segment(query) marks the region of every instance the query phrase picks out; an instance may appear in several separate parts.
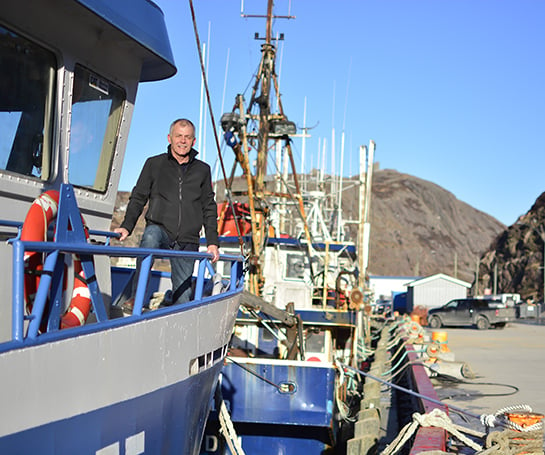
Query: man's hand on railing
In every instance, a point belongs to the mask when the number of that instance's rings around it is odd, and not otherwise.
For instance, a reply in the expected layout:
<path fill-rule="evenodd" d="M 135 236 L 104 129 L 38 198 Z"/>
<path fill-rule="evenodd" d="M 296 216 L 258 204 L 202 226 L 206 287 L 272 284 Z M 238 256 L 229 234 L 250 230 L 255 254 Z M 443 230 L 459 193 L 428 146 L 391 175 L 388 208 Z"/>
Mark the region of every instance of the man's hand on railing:
<path fill-rule="evenodd" d="M 119 228 L 115 228 L 114 231 L 115 232 L 119 234 L 120 234 L 120 236 L 118 240 L 122 242 L 123 241 L 129 236 L 129 233 L 127 229 L 121 227 Z"/>
<path fill-rule="evenodd" d="M 214 263 L 219 259 L 219 250 L 217 245 L 209 245 L 207 249 L 207 252 L 213 256 L 211 262 Z"/>

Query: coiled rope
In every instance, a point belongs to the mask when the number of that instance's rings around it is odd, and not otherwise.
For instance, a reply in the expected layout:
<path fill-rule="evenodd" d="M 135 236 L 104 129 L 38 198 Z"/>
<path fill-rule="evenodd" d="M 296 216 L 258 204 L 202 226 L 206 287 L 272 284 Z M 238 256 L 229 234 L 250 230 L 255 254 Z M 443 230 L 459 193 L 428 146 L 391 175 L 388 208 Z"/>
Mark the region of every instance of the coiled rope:
<path fill-rule="evenodd" d="M 484 439 L 485 434 L 454 424 L 445 412 L 435 407 L 429 414 L 413 413 L 413 421 L 405 426 L 394 440 L 381 453 L 381 455 L 390 455 L 398 452 L 413 435 L 419 426 L 426 427 L 435 427 L 444 429 L 469 447 L 477 451 L 482 451 L 482 447 L 466 436 L 462 433 L 470 434 Z"/>
<path fill-rule="evenodd" d="M 532 408 L 527 405 L 515 405 L 500 409 L 494 415 L 482 415 L 480 420 L 483 425 L 487 427 L 494 427 L 499 424 L 511 429 L 522 432 L 525 432 L 543 429 L 543 422 L 541 421 L 527 427 L 523 427 L 515 422 L 513 422 L 507 418 L 507 413 L 520 412 L 532 413 Z"/>
<path fill-rule="evenodd" d="M 462 443 L 476 451 L 476 455 L 490 455 L 494 454 L 509 455 L 523 454 L 528 455 L 543 455 L 543 426 L 542 422 L 526 427 L 521 426 L 504 418 L 510 411 L 521 410 L 528 412 L 532 412 L 530 407 L 526 405 L 521 405 L 501 409 L 495 414 L 491 416 L 481 416 L 481 422 L 488 427 L 492 424 L 492 426 L 500 421 L 509 427 L 502 431 L 495 431 L 488 434 L 473 430 L 453 423 L 445 412 L 437 408 L 433 409 L 429 414 L 413 413 L 413 420 L 403 428 L 395 439 L 382 451 L 380 455 L 392 455 L 398 452 L 411 438 L 419 427 L 433 427 L 443 429 L 456 438 Z M 465 435 L 470 435 L 486 442 L 484 447 Z M 447 453 L 438 451 L 422 452 L 428 455 Z"/>

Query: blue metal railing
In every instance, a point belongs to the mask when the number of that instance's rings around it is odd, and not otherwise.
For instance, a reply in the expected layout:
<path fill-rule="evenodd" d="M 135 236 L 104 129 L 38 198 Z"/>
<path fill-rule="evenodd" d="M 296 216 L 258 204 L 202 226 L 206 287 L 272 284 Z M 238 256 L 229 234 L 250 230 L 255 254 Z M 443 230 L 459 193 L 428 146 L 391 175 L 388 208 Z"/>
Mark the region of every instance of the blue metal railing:
<path fill-rule="evenodd" d="M 102 330 L 98 326 L 123 324 L 128 322 L 116 322 L 108 317 L 96 276 L 94 260 L 95 256 L 121 257 L 142 259 L 138 280 L 132 316 L 120 319 L 132 321 L 142 318 L 155 317 L 152 313 L 163 314 L 166 309 L 142 314 L 154 259 L 166 259 L 176 257 L 192 258 L 199 262 L 194 301 L 186 304 L 169 307 L 173 311 L 183 311 L 195 305 L 200 305 L 219 296 L 204 296 L 208 278 L 214 276 L 215 270 L 210 260 L 213 256 L 207 253 L 111 246 L 109 241 L 111 237 L 118 237 L 118 234 L 107 231 L 85 231 L 80 213 L 76 203 L 72 187 L 64 184 L 60 187 L 58 210 L 56 221 L 55 241 L 48 242 L 21 240 L 22 223 L 14 221 L 0 221 L 0 226 L 18 228 L 18 233 L 8 242 L 13 245 L 12 306 L 12 343 L 33 343 L 40 338 L 60 331 L 60 324 L 63 308 L 63 285 L 65 281 L 65 255 L 78 255 L 90 295 L 92 310 L 96 318 L 97 324 L 88 324 L 94 329 L 83 329 L 88 326 L 79 327 L 80 332 L 88 330 Z M 40 272 L 39 284 L 33 301 L 31 313 L 25 317 L 25 251 L 44 255 L 43 266 Z M 242 291 L 244 284 L 243 256 L 227 255 L 220 255 L 220 262 L 230 261 L 229 287 L 223 293 L 222 298 Z M 105 245 L 88 243 L 88 235 L 106 236 Z M 25 319 L 28 323 L 25 335 Z"/>
<path fill-rule="evenodd" d="M 48 331 L 57 331 L 61 315 L 64 254 L 78 255 L 81 259 L 91 297 L 92 307 L 98 323 L 109 321 L 95 275 L 92 257 L 98 255 L 105 255 L 109 257 L 126 257 L 142 259 L 134 305 L 133 315 L 141 315 L 148 284 L 154 259 L 162 258 L 181 257 L 192 258 L 199 261 L 198 272 L 196 280 L 195 301 L 203 299 L 207 273 L 211 276 L 215 273 L 214 268 L 210 261 L 211 255 L 207 253 L 154 249 L 134 248 L 62 242 L 33 242 L 14 239 L 9 242 L 13 244 L 13 294 L 12 339 L 20 342 L 27 338 L 33 339 L 39 335 L 43 315 L 48 303 L 50 312 Z M 35 297 L 31 314 L 24 316 L 24 253 L 27 251 L 46 254 L 38 290 Z M 220 261 L 229 261 L 231 265 L 228 291 L 238 292 L 243 290 L 243 260 L 242 256 L 220 255 Z M 24 319 L 30 320 L 26 336 L 24 332 Z"/>

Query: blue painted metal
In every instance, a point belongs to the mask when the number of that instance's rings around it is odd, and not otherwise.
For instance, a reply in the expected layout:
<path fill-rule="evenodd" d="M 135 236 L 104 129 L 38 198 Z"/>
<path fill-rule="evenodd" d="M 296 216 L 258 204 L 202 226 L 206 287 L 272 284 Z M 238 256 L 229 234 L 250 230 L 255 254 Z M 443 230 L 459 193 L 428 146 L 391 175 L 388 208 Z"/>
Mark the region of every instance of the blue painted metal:
<path fill-rule="evenodd" d="M 106 245 L 88 243 L 72 187 L 62 185 L 54 242 L 30 242 L 20 240 L 21 222 L 5 221 L 0 223 L 18 230 L 10 242 L 13 248 L 12 299 L 12 340 L 0 343 L 4 417 L 0 434 L 0 454 L 64 454 L 83 453 L 109 455 L 116 453 L 194 454 L 200 439 L 227 345 L 240 292 L 243 288 L 243 257 L 222 255 L 219 260 L 231 262 L 230 288 L 218 296 L 206 296 L 198 289 L 199 300 L 140 314 L 148 282 L 155 277 L 150 270 L 153 259 L 183 256 L 199 260 L 209 271 L 211 254 L 111 247 L 108 240 L 115 234 L 96 231 L 90 233 L 107 237 Z M 131 93 L 136 93 L 135 71 L 140 68 L 140 81 L 157 80 L 173 76 L 176 70 L 162 11 L 150 0 L 55 0 L 51 2 L 32 2 L 35 18 L 53 10 L 56 22 L 49 21 L 51 14 L 40 23 L 40 43 L 55 50 L 60 61 L 68 54 L 70 62 L 82 60 L 110 75 Z M 143 264 L 133 316 L 108 320 L 92 261 L 95 255 L 142 258 Z M 64 259 L 71 255 L 79 255 L 91 297 L 92 311 L 98 322 L 60 331 L 65 275 Z M 86 43 L 63 47 L 62 37 L 57 43 L 48 42 L 48 36 L 63 37 L 65 23 L 70 30 L 83 24 L 111 43 L 111 55 L 94 52 L 91 59 L 74 53 Z M 25 317 L 24 286 L 24 253 L 33 250 L 44 257 L 44 266 L 31 314 Z M 33 35 L 35 20 L 23 21 L 24 10 L 10 8 L 17 2 L 11 0 L 1 15 L 25 34 Z M 24 199 L 39 189 L 57 189 L 58 181 L 17 178 L 17 190 L 26 184 L 29 190 L 20 194 Z M 118 75 L 110 59 L 126 46 L 134 66 Z M 70 109 L 55 116 L 55 126 L 70 124 Z M 70 157 L 59 158 L 60 147 L 53 149 L 52 163 L 66 162 Z M 135 361 L 123 370 L 125 358 L 136 353 Z M 150 369 L 147 361 L 158 359 L 159 369 Z M 141 450 L 133 445 L 134 437 L 146 444 Z M 188 343 L 178 342 L 182 332 L 192 340 Z M 100 215 L 109 216 L 108 208 L 100 205 Z M 208 280 L 199 274 L 199 286 L 206 286 Z M 70 100 L 58 97 L 56 105 L 66 104 Z M 68 95 L 73 90 L 69 86 L 58 95 Z M 124 381 L 118 381 L 119 373 L 127 373 Z M 121 142 L 119 151 L 121 157 L 125 145 Z M 208 329 L 218 329 L 209 337 Z"/>
<path fill-rule="evenodd" d="M 346 310 L 334 310 L 330 309 L 322 310 L 300 310 L 296 309 L 294 313 L 301 316 L 303 325 L 320 326 L 354 327 L 356 324 L 356 311 Z M 240 311 L 238 312 L 237 319 L 241 321 L 258 321 L 251 313 Z"/>
<path fill-rule="evenodd" d="M 210 277 L 214 276 L 215 271 L 212 265 L 209 261 L 203 261 L 199 263 L 197 280 L 196 283 L 195 299 L 198 300 L 202 298 L 204 287 L 204 282 L 207 271 Z"/>
<path fill-rule="evenodd" d="M 90 10 L 105 21 L 127 35 L 149 51 L 149 57 L 143 61 L 140 82 L 153 81 L 168 78 L 177 73 L 164 19 L 163 12 L 152 2 L 148 0 L 75 0 Z"/>
<path fill-rule="evenodd" d="M 229 362 L 225 365 L 222 375 L 222 391 L 224 399 L 229 405 L 233 422 L 239 422 L 292 425 L 301 426 L 314 426 L 328 428 L 332 426 L 334 389 L 335 381 L 335 369 L 315 366 L 309 361 L 306 366 L 301 366 L 302 362 L 283 361 L 278 363 L 245 363 L 243 367 L 253 370 L 253 375 L 239 366 Z M 285 382 L 293 382 L 297 387 L 297 392 L 290 394 L 282 393 L 269 383 L 279 384 Z M 266 403 L 257 407 L 252 398 L 269 396 Z M 312 383 L 312 387 L 307 386 Z"/>
<path fill-rule="evenodd" d="M 152 255 L 156 258 L 167 258 L 181 255 L 203 260 L 211 255 L 204 253 L 136 248 L 130 248 L 88 244 L 81 244 L 53 242 L 29 242 L 18 240 L 10 240 L 14 248 L 14 267 L 13 274 L 14 288 L 21 292 L 14 292 L 13 299 L 13 316 L 12 327 L 14 327 L 12 338 L 16 343 L 7 342 L 0 344 L 0 353 L 9 350 L 22 347 L 20 343 L 32 345 L 58 339 L 74 337 L 74 331 L 81 333 L 90 333 L 131 323 L 135 320 L 129 321 L 125 318 L 104 321 L 99 324 L 95 324 L 73 328 L 68 331 L 62 331 L 42 333 L 35 339 L 24 337 L 23 324 L 25 318 L 23 290 L 24 284 L 24 263 L 23 259 L 24 251 L 32 251 L 50 253 L 57 251 L 72 254 L 81 254 L 104 255 L 112 257 L 146 257 Z M 231 288 L 220 296 L 225 298 L 242 291 L 244 284 L 243 269 L 242 265 L 244 260 L 241 256 L 227 255 L 221 255 L 219 259 L 236 263 L 231 266 L 232 273 L 230 277 Z M 192 301 L 181 306 L 173 306 L 138 315 L 142 319 L 155 318 L 171 312 L 177 312 L 186 311 L 196 306 L 200 306 L 221 298 L 215 295 L 198 300 Z M 32 314 L 27 318 L 31 320 L 37 319 L 34 309 L 42 305 L 40 300 L 47 301 L 47 285 L 46 280 L 41 280 L 38 292 L 41 296 L 36 296 Z M 46 259 L 44 269 L 47 273 L 52 273 L 53 268 L 49 264 L 55 261 Z M 39 291 L 43 285 L 45 291 Z"/>
<path fill-rule="evenodd" d="M 250 428 L 249 433 L 240 437 L 244 452 L 248 454 L 270 455 L 309 454 L 327 454 L 332 453 L 330 447 L 319 439 L 318 432 L 315 438 L 301 438 L 301 431 L 294 428 L 276 426 L 271 430 L 273 434 L 252 434 Z M 219 435 L 218 430 L 211 427 L 207 427 L 201 448 L 201 455 L 231 455 L 232 453 L 225 442 L 223 438 L 214 436 L 214 432 Z M 308 429 L 309 435 L 312 429 Z"/>
<path fill-rule="evenodd" d="M 259 348 L 258 351 L 260 356 L 267 355 L 273 358 L 278 358 L 278 341 L 276 337 L 265 327 L 257 326 L 258 334 L 258 344 Z"/>
<path fill-rule="evenodd" d="M 269 237 L 267 240 L 267 245 L 283 245 L 289 247 L 306 248 L 306 244 L 295 238 L 291 237 Z M 352 255 L 356 255 L 356 248 L 354 244 L 338 243 L 330 243 L 328 246 L 329 251 L 334 252 L 338 252 L 343 250 Z M 234 244 L 238 245 L 240 242 L 239 237 L 233 236 L 221 236 L 220 240 L 222 244 Z M 318 251 L 326 251 L 326 244 L 322 242 L 312 243 L 313 248 Z M 242 240 L 245 244 L 251 241 L 251 236 L 242 236 Z M 201 243 L 205 242 L 206 240 L 201 239 Z"/>
<path fill-rule="evenodd" d="M 333 367 L 315 366 L 311 363 L 282 361 L 277 363 L 247 363 L 241 364 L 227 363 L 222 370 L 222 393 L 244 451 L 249 454 L 272 455 L 298 453 L 321 453 L 335 445 L 334 435 L 337 429 L 334 417 L 335 371 Z M 201 454 L 230 454 L 223 440 L 218 437 L 216 416 L 212 415 L 205 431 Z M 293 386 L 293 391 L 284 394 L 279 388 L 282 384 Z M 267 402 L 255 403 L 255 397 L 263 397 Z"/>
<path fill-rule="evenodd" d="M 112 300 L 114 303 L 122 293 L 134 274 L 136 269 L 124 267 L 111 267 L 112 287 Z M 159 285 L 161 280 L 168 279 L 170 278 L 170 274 L 164 271 L 152 270 L 150 274 L 147 291 L 150 295 L 159 290 Z"/>
<path fill-rule="evenodd" d="M 16 342 L 22 342 L 24 338 L 24 318 L 25 320 L 24 310 L 24 247 L 18 236 L 15 242 L 13 242 L 13 257 L 12 266 L 14 272 L 12 278 L 13 305 L 12 306 L 12 339 Z M 23 273 L 20 272 L 22 269 Z"/>
<path fill-rule="evenodd" d="M 27 337 L 34 340 L 38 335 L 43 315 L 44 315 L 48 301 L 49 289 L 53 284 L 53 295 L 57 294 L 54 290 L 58 289 L 58 284 L 62 275 L 62 264 L 58 259 L 60 255 L 58 251 L 53 251 L 46 259 L 44 263 L 43 274 L 36 295 L 32 312 L 32 318 L 30 322 Z M 53 280 L 55 273 L 58 277 L 54 280 Z"/>
<path fill-rule="evenodd" d="M 77 453 L 94 454 L 105 447 L 118 443 L 120 449 L 112 454 L 136 453 L 127 451 L 127 438 L 144 432 L 145 451 L 138 453 L 153 454 L 188 454 L 195 441 L 203 437 L 195 430 L 202 427 L 210 408 L 211 396 L 221 368 L 220 363 L 205 372 L 173 385 L 121 403 L 116 403 L 101 409 L 0 438 L 0 453 L 14 455 L 73 455 Z"/>
<path fill-rule="evenodd" d="M 53 242 L 38 242 L 22 241 L 19 236 L 9 241 L 13 246 L 13 334 L 12 340 L 0 344 L 0 355 L 19 355 L 33 349 L 39 345 L 48 345 L 46 351 L 54 364 L 59 361 L 55 345 L 83 339 L 83 335 L 94 335 L 97 339 L 117 328 L 140 324 L 142 337 L 147 334 L 142 321 L 163 318 L 165 328 L 169 328 L 166 316 L 171 315 L 182 321 L 176 314 L 188 312 L 223 300 L 227 301 L 243 290 L 243 257 L 221 254 L 220 261 L 231 261 L 231 287 L 221 295 L 207 297 L 200 291 L 200 298 L 183 305 L 177 305 L 141 314 L 142 301 L 153 260 L 157 257 L 172 257 L 181 255 L 200 260 L 202 265 L 197 281 L 201 287 L 208 285 L 203 273 L 213 271 L 210 261 L 211 255 L 205 253 L 118 247 L 88 243 L 72 188 L 67 185 L 61 188 L 57 221 L 57 233 Z M 17 433 L 8 434 L 0 438 L 0 453 L 27 455 L 38 453 L 48 455 L 66 455 L 75 453 L 75 448 L 82 453 L 96 453 L 104 449 L 109 453 L 131 453 L 134 437 L 144 444 L 144 453 L 162 453 L 167 454 L 194 453 L 201 439 L 212 396 L 227 348 L 225 344 L 206 353 L 198 353 L 199 369 L 182 381 L 118 403 L 118 396 L 113 396 L 110 405 L 31 428 Z M 67 330 L 59 330 L 63 282 L 65 273 L 64 260 L 65 255 L 78 255 L 87 265 L 84 269 L 87 277 L 93 280 L 94 274 L 93 255 L 143 257 L 143 267 L 133 316 L 109 320 L 104 313 L 104 319 L 99 314 L 100 310 L 105 311 L 98 284 L 96 289 L 99 297 L 91 295 L 93 309 L 97 314 L 97 322 Z M 43 272 L 30 316 L 24 317 L 24 255 L 27 250 L 45 254 Z M 81 384 L 71 384 L 67 388 L 68 396 L 58 396 L 59 401 L 73 399 L 79 385 L 85 394 L 90 385 L 82 378 Z M 40 400 L 32 398 L 34 410 L 47 415 Z M 47 331 L 43 327 L 43 314 L 47 315 Z M 24 331 L 24 318 L 29 320 L 26 335 Z M 139 370 L 135 369 L 134 380 L 139 381 Z M 159 344 L 156 355 L 163 355 Z M 109 451 L 118 447 L 118 452 Z M 144 384 L 142 390 L 148 392 Z"/>
<path fill-rule="evenodd" d="M 122 321 L 109 320 L 105 311 L 101 293 L 98 287 L 92 259 L 93 255 L 102 255 L 128 257 L 141 257 L 143 261 L 137 289 L 133 314 L 142 317 L 151 317 L 141 313 L 154 258 L 184 256 L 202 260 L 197 279 L 197 293 L 200 298 L 183 307 L 187 309 L 218 297 L 207 297 L 202 299 L 203 293 L 202 289 L 206 284 L 204 274 L 213 270 L 209 260 L 212 256 L 206 253 L 151 249 L 117 247 L 88 244 L 85 232 L 72 187 L 64 183 L 61 187 L 57 220 L 56 242 L 37 242 L 23 241 L 18 237 L 10 240 L 14 248 L 13 271 L 13 281 L 12 340 L 18 343 L 8 343 L 0 344 L 0 352 L 18 347 L 25 342 L 33 344 L 40 338 L 57 332 L 60 324 L 61 311 L 62 285 L 64 277 L 64 254 L 77 254 L 81 259 L 91 296 L 92 307 L 99 324 L 92 324 L 92 331 L 103 330 L 104 326 L 111 327 Z M 25 317 L 23 292 L 24 284 L 24 251 L 33 251 L 47 254 L 43 267 L 43 272 L 30 315 Z M 243 260 L 242 256 L 221 255 L 220 260 L 232 261 L 229 293 L 241 292 L 243 288 Z M 48 314 L 47 333 L 40 333 L 43 314 Z M 29 320 L 29 327 L 25 337 L 23 328 L 25 319 Z M 165 314 L 158 310 L 150 314 L 154 316 Z M 71 330 L 89 330 L 85 326 Z M 0 224 L 7 224 L 4 220 Z M 229 296 L 224 293 L 222 297 Z"/>

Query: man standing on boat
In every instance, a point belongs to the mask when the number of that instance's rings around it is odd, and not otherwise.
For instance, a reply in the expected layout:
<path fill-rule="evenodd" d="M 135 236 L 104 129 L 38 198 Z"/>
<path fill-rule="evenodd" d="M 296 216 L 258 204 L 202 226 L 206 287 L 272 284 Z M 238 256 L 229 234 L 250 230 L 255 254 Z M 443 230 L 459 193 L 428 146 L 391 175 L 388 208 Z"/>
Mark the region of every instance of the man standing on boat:
<path fill-rule="evenodd" d="M 217 223 L 217 208 L 212 187 L 210 166 L 201 160 L 196 159 L 197 152 L 193 147 L 195 143 L 195 128 L 192 122 L 186 119 L 177 119 L 172 123 L 167 137 L 169 144 L 167 152 L 147 159 L 130 197 L 124 220 L 115 231 L 120 234 L 119 240 L 123 241 L 131 234 L 145 206 L 149 201 L 149 206 L 145 216 L 146 226 L 140 244 L 141 248 L 157 248 L 187 251 L 198 251 L 200 230 L 204 226 L 208 253 L 212 254 L 212 263 L 219 259 Z M 185 303 L 191 299 L 191 283 L 194 260 L 182 257 L 170 258 L 173 290 L 172 303 Z M 126 306 L 133 304 L 136 291 L 137 276 L 133 282 L 133 295 Z M 137 272 L 140 268 L 141 259 L 137 264 Z"/>

